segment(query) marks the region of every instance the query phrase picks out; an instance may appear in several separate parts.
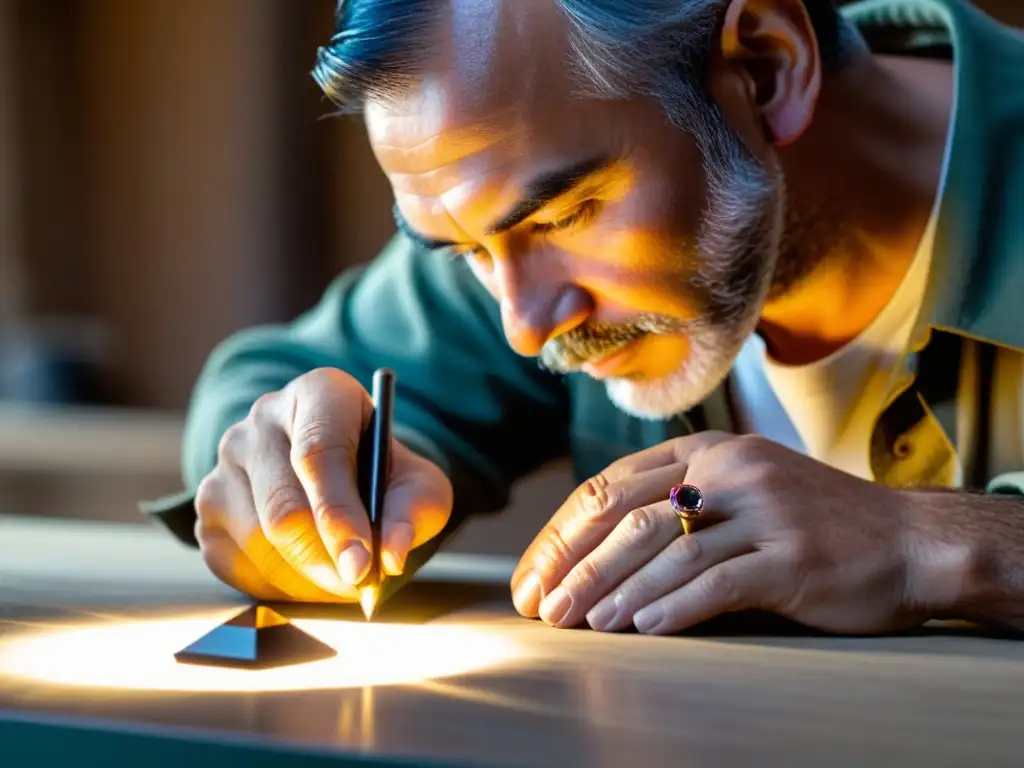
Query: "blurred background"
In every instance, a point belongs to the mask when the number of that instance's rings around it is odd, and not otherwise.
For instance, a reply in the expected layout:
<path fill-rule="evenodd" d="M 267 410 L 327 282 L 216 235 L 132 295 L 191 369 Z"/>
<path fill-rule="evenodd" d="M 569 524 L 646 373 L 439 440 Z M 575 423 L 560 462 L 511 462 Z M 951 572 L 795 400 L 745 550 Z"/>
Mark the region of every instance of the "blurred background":
<path fill-rule="evenodd" d="M 179 441 L 189 390 L 212 347 L 231 333 L 253 324 L 287 321 L 316 302 L 327 283 L 344 268 L 372 257 L 393 232 L 390 193 L 370 153 L 359 118 L 325 118 L 331 111 L 309 76 L 316 48 L 331 35 L 334 0 L 0 0 L 0 514 L 31 514 L 140 522 L 136 501 L 179 490 Z M 457 549 L 518 554 L 572 486 L 563 468 L 552 467 L 522 486 L 508 515 L 472 524 L 453 545 Z M 976 4 L 1009 23 L 1024 26 L 1023 0 L 979 0 Z"/>

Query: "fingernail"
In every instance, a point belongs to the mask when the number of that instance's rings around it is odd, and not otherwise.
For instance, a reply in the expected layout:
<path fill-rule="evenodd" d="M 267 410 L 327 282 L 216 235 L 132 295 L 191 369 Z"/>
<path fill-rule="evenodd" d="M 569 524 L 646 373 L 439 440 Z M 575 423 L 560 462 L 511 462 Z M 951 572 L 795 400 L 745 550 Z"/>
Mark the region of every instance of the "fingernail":
<path fill-rule="evenodd" d="M 649 606 L 635 613 L 633 618 L 634 624 L 637 630 L 642 633 L 645 633 L 653 630 L 662 623 L 663 617 L 661 609 L 656 607 Z"/>
<path fill-rule="evenodd" d="M 520 613 L 527 616 L 533 615 L 542 597 L 541 590 L 541 583 L 538 575 L 534 572 L 530 572 L 521 580 L 513 595 L 513 600 Z"/>
<path fill-rule="evenodd" d="M 343 550 L 338 559 L 338 568 L 340 576 L 349 584 L 355 586 L 363 579 L 370 565 L 370 556 L 365 547 L 359 542 L 353 542 Z"/>
<path fill-rule="evenodd" d="M 618 612 L 617 606 L 612 602 L 606 600 L 601 602 L 588 613 L 586 619 L 591 628 L 598 631 L 604 630 L 612 624 L 617 616 Z"/>
<path fill-rule="evenodd" d="M 565 617 L 572 605 L 572 601 L 568 592 L 560 586 L 545 598 L 540 607 L 540 616 L 547 624 L 556 625 Z"/>
<path fill-rule="evenodd" d="M 403 522 L 393 524 L 388 532 L 384 550 L 382 554 L 382 561 L 386 571 L 390 575 L 400 575 L 404 569 L 406 558 L 415 536 L 415 532 L 411 524 Z"/>
<path fill-rule="evenodd" d="M 406 558 L 389 549 L 382 552 L 382 563 L 387 574 L 393 576 L 398 576 L 403 572 Z"/>

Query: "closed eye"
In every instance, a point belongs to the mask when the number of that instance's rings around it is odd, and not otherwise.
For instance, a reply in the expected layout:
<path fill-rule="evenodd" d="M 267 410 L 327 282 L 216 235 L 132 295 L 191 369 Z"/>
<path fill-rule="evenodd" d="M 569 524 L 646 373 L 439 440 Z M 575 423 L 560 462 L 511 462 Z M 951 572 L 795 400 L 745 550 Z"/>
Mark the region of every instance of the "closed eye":
<path fill-rule="evenodd" d="M 446 257 L 454 261 L 466 259 L 485 253 L 485 249 L 479 246 L 462 248 L 454 247 L 442 248 L 439 252 L 443 253 Z"/>
<path fill-rule="evenodd" d="M 544 223 L 538 223 L 534 225 L 534 230 L 542 233 L 563 231 L 588 222 L 596 215 L 598 208 L 598 203 L 594 200 L 587 200 L 581 204 L 569 215 L 561 219 L 552 222 Z"/>
<path fill-rule="evenodd" d="M 535 223 L 532 228 L 536 233 L 543 234 L 562 232 L 584 224 L 592 220 L 598 211 L 598 202 L 594 200 L 588 200 L 581 204 L 570 214 L 560 219 L 550 222 Z M 452 246 L 439 249 L 453 260 L 466 259 L 486 253 L 485 248 L 478 246 L 469 246 L 465 247 Z"/>

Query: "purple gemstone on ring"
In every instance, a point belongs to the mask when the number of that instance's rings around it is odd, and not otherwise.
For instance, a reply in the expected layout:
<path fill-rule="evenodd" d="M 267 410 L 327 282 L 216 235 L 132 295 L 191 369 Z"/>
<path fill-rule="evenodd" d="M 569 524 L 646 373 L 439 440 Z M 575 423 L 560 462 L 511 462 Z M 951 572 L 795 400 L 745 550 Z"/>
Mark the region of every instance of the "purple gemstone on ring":
<path fill-rule="evenodd" d="M 699 489 L 694 486 L 684 484 L 675 486 L 670 490 L 669 500 L 671 505 L 676 512 L 685 518 L 697 517 L 703 505 L 703 496 Z"/>

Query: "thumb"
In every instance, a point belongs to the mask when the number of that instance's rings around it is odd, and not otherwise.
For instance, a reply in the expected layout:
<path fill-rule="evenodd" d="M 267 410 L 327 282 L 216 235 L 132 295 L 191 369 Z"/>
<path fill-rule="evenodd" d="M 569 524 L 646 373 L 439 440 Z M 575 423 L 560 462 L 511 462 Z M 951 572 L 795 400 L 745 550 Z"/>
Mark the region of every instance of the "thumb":
<path fill-rule="evenodd" d="M 394 440 L 392 444 L 392 463 L 388 486 L 385 493 L 381 539 L 381 562 L 386 575 L 397 576 L 403 572 L 409 552 L 438 535 L 448 522 L 452 510 L 453 494 L 451 483 L 440 467 Z"/>

